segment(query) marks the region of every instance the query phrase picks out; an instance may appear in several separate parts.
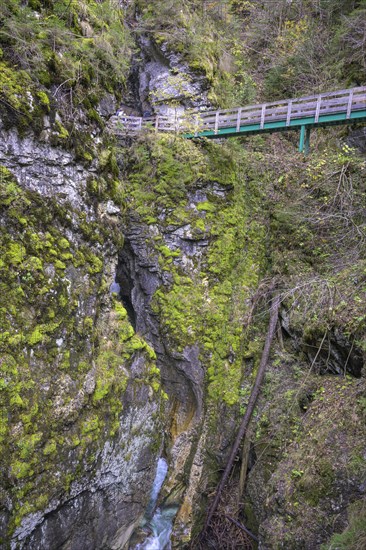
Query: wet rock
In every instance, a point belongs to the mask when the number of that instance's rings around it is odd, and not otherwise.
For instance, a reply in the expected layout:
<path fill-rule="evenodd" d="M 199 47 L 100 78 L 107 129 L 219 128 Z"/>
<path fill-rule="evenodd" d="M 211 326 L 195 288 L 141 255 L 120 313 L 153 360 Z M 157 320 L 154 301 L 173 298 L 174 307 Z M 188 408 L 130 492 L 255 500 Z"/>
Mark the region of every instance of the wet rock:
<path fill-rule="evenodd" d="M 101 100 L 98 105 L 96 110 L 100 115 L 104 117 L 108 117 L 116 113 L 117 107 L 117 103 L 115 98 L 113 94 L 106 94 Z"/>

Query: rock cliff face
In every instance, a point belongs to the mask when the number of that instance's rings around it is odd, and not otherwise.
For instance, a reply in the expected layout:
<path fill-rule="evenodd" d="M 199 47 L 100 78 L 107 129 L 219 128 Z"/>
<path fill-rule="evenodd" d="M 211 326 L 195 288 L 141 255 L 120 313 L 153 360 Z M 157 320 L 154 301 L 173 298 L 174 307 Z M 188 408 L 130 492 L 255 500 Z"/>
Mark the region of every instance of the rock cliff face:
<path fill-rule="evenodd" d="M 199 151 L 189 142 L 159 136 L 149 139 L 136 150 L 135 145 L 121 152 L 120 163 L 125 170 L 127 206 L 124 249 L 120 253 L 116 279 L 120 285 L 122 299 L 139 332 L 151 342 L 156 352 L 163 386 L 168 395 L 165 449 L 170 467 L 163 493 L 168 502 L 178 502 L 180 506 L 176 522 L 174 539 L 177 547 L 190 540 L 214 478 L 211 471 L 223 466 L 235 428 L 235 415 L 228 405 L 237 399 L 239 385 L 230 380 L 230 376 L 241 378 L 237 356 L 238 348 L 244 344 L 244 335 L 239 329 L 239 309 L 244 306 L 240 300 L 228 308 L 225 297 L 232 292 L 232 278 L 252 285 L 256 279 L 254 272 L 262 258 L 260 245 L 250 245 L 242 255 L 235 255 L 241 242 L 235 239 L 234 219 L 249 214 L 242 196 L 247 192 L 239 184 L 237 166 L 226 157 L 227 151 L 213 145 Z M 232 274 L 231 263 L 244 262 L 248 255 L 252 256 L 251 271 Z M 224 403 L 213 403 L 207 392 L 207 385 L 212 395 L 222 395 Z M 224 173 L 219 162 L 216 171 L 209 163 L 217 156 L 223 161 Z M 232 218 L 229 227 L 224 227 L 226 216 Z M 196 154 L 194 168 L 187 160 Z M 231 327 L 227 319 L 232 316 L 236 318 Z M 238 231 L 250 231 L 249 227 L 241 226 Z M 229 275 L 222 279 L 221 269 Z M 230 243 L 230 250 L 220 251 Z M 238 282 L 237 293 L 243 291 Z M 232 364 L 232 374 L 227 372 Z"/>
<path fill-rule="evenodd" d="M 20 137 L 16 129 L 7 131 L 1 126 L 1 141 L 0 158 L 1 164 L 9 169 L 23 188 L 36 192 L 45 197 L 57 197 L 57 202 L 69 204 L 73 207 L 84 211 L 90 220 L 92 213 L 91 205 L 86 202 L 86 183 L 96 172 L 95 168 L 85 169 L 83 165 L 75 160 L 74 155 L 60 148 L 52 147 L 39 141 L 31 134 L 23 138 Z"/>
<path fill-rule="evenodd" d="M 1 131 L 1 212 L 2 280 L 1 285 L 2 347 L 2 470 L 1 535 L 5 547 L 18 548 L 107 548 L 122 548 L 145 509 L 161 443 L 161 418 L 159 371 L 155 366 L 155 353 L 142 337 L 136 335 L 118 298 L 109 294 L 109 287 L 114 279 L 122 233 L 120 208 L 111 201 L 97 203 L 88 193 L 87 184 L 95 175 L 96 169 L 86 169 L 64 150 L 37 142 L 32 135 L 20 139 L 16 131 Z"/>
<path fill-rule="evenodd" d="M 157 354 L 157 364 L 160 370 L 162 384 L 169 397 L 166 412 L 164 449 L 169 461 L 169 476 L 165 484 L 163 495 L 167 502 L 178 504 L 181 508 L 177 519 L 175 536 L 178 549 L 184 541 L 190 541 L 190 532 L 195 520 L 193 514 L 198 512 L 202 496 L 207 486 L 208 467 L 206 463 L 206 453 L 208 448 L 216 449 L 227 448 L 235 424 L 225 415 L 225 407 L 222 407 L 222 416 L 217 426 L 217 420 L 212 421 L 212 413 L 207 413 L 205 401 L 205 375 L 202 363 L 202 356 L 199 342 L 177 348 L 170 340 L 170 335 L 162 324 L 160 317 L 152 305 L 155 291 L 167 292 L 171 289 L 172 277 L 167 269 L 162 269 L 161 254 L 152 243 L 152 238 L 156 242 L 165 243 L 165 254 L 177 253 L 173 264 L 186 279 L 198 274 L 193 265 L 193 259 L 203 258 L 207 253 L 208 241 L 200 235 L 194 238 L 191 232 L 189 211 L 185 222 L 182 228 L 168 227 L 163 222 L 148 226 L 132 213 L 125 231 L 125 245 L 120 253 L 116 279 L 120 285 L 122 300 L 126 306 L 130 305 L 136 325 L 136 330 L 150 342 Z M 188 195 L 190 209 L 194 212 L 199 200 L 207 197 L 202 190 Z M 224 437 L 216 432 L 226 416 L 226 433 Z M 222 197 L 225 192 L 221 189 Z"/>
<path fill-rule="evenodd" d="M 17 316 L 3 300 L 5 318 L 12 318 L 3 339 L 4 361 L 11 370 L 15 358 L 19 362 L 17 386 L 5 377 L 3 404 L 9 408 L 4 437 L 10 437 L 11 445 L 2 453 L 6 468 L 3 479 L 4 486 L 12 480 L 13 489 L 6 495 L 2 510 L 3 539 L 13 548 L 71 547 L 76 548 L 122 548 L 128 541 L 146 506 L 158 454 L 161 450 L 165 431 L 165 451 L 170 458 L 171 472 L 165 491 L 173 501 L 181 502 L 188 487 L 179 521 L 178 545 L 189 535 L 195 503 L 206 486 L 205 448 L 209 431 L 219 421 L 204 413 L 204 374 L 199 343 L 194 337 L 182 342 L 172 340 L 154 305 L 154 294 L 171 290 L 175 270 L 189 281 L 196 277 L 202 279 L 199 265 L 206 263 L 209 241 L 202 225 L 206 210 L 199 209 L 202 204 L 209 210 L 208 196 L 223 202 L 231 188 L 214 182 L 205 189 L 195 183 L 184 197 L 188 209 L 179 222 L 169 223 L 166 211 L 154 225 L 148 224 L 131 210 L 122 218 L 120 208 L 111 201 L 96 200 L 89 180 L 97 177 L 97 167 L 86 168 L 69 153 L 59 148 L 40 143 L 31 135 L 21 138 L 16 131 L 3 131 L 1 152 L 2 174 L 2 244 L 5 257 L 13 267 L 14 278 L 8 272 L 3 284 L 4 291 L 16 298 Z M 231 433 L 227 426 L 225 437 L 210 434 L 210 447 L 227 448 Z M 119 287 L 119 296 L 109 296 L 109 288 L 114 278 Z M 170 401 L 162 404 L 159 378 Z M 26 380 L 29 367 L 33 373 L 30 383 Z M 167 269 L 174 256 L 174 271 Z M 30 351 L 30 356 L 23 353 L 24 344 Z M 34 252 L 39 260 L 28 261 Z M 192 325 L 187 334 L 198 329 Z"/>
<path fill-rule="evenodd" d="M 205 239 L 195 237 L 189 224 L 166 233 L 163 228 L 152 228 L 132 218 L 126 226 L 122 214 L 123 202 L 113 202 L 117 193 L 110 192 L 110 155 L 105 148 L 95 160 L 49 143 L 57 143 L 63 128 L 60 117 L 56 113 L 57 125 L 44 115 L 43 130 L 36 135 L 30 130 L 21 133 L 6 120 L 6 126 L 1 126 L 1 245 L 5 260 L 2 287 L 2 319 L 5 332 L 2 338 L 2 405 L 7 409 L 1 434 L 7 444 L 2 453 L 4 497 L 1 503 L 2 541 L 13 548 L 24 547 L 122 548 L 126 544 L 146 505 L 164 430 L 170 434 L 164 446 L 173 458 L 174 478 L 181 479 L 202 426 L 204 372 L 201 363 L 198 344 L 194 342 L 177 351 L 162 332 L 159 316 L 150 305 L 155 291 L 171 283 L 173 277 L 159 265 L 159 255 L 151 244 L 151 237 L 161 236 L 174 251 L 182 248 L 189 272 L 207 244 Z M 188 101 L 203 101 L 199 82 L 192 82 L 188 67 L 175 54 L 163 52 L 147 41 L 143 44 L 146 60 L 140 68 L 138 106 L 147 107 L 173 99 L 180 102 L 183 88 Z M 95 108 L 100 116 L 108 117 L 116 104 L 114 94 L 106 94 Z M 109 296 L 109 288 L 114 279 L 121 286 L 119 296 Z M 186 73 L 186 84 L 172 76 L 172 70 Z M 165 393 L 160 390 L 160 378 L 169 397 L 169 405 L 164 405 Z M 159 84 L 167 75 L 173 79 L 163 89 Z M 93 131 L 96 145 L 103 143 L 99 133 Z M 198 195 L 192 198 L 193 204 L 205 199 Z"/>
<path fill-rule="evenodd" d="M 58 496 L 54 496 L 45 509 L 40 512 L 31 514 L 14 533 L 11 543 L 11 548 L 73 548 L 81 550 L 87 548 L 105 548 L 118 549 L 124 547 L 145 511 L 148 498 L 146 488 L 151 486 L 154 475 L 154 468 L 159 441 L 156 434 L 160 427 L 156 419 L 159 415 L 157 403 L 153 403 L 147 386 L 139 387 L 133 380 L 145 376 L 146 366 L 143 357 L 137 357 L 131 365 L 129 374 L 132 380 L 121 399 L 124 411 L 119 420 L 118 434 L 104 443 L 101 447 L 93 463 L 87 466 L 85 474 L 71 484 L 69 493 Z M 67 465 L 59 464 L 60 477 L 64 474 L 63 469 L 75 471 L 79 465 L 70 452 Z"/>
<path fill-rule="evenodd" d="M 90 181 L 98 181 L 98 166 L 87 168 L 66 151 L 3 130 L 1 208 L 3 256 L 8 266 L 4 272 L 2 300 L 4 333 L 2 337 L 2 400 L 8 411 L 1 436 L 9 442 L 2 452 L 4 497 L 1 514 L 4 541 L 13 548 L 71 547 L 76 548 L 124 548 L 143 514 L 159 454 L 163 451 L 169 460 L 169 474 L 162 497 L 179 505 L 172 542 L 178 549 L 195 535 L 219 471 L 223 468 L 241 411 L 245 408 L 261 340 L 245 330 L 265 260 L 264 220 L 257 219 L 263 197 L 257 184 L 270 167 L 252 164 L 245 152 L 224 144 L 207 144 L 201 148 L 173 137 L 153 136 L 119 149 L 117 159 L 125 183 L 118 205 L 104 194 L 101 198 Z M 316 372 L 337 372 L 348 355 L 348 373 L 360 377 L 363 352 L 335 327 L 327 336 L 332 351 L 322 350 L 317 324 L 304 335 L 298 312 L 285 305 L 281 313 L 282 332 L 252 432 L 246 510 L 248 526 L 259 531 L 263 548 L 270 548 L 286 534 L 290 544 L 299 543 L 305 520 L 309 522 L 310 544 L 320 545 L 331 533 L 331 525 L 323 535 L 308 506 L 328 511 L 331 523 L 338 513 L 338 529 L 345 527 L 346 515 L 334 505 L 334 498 L 342 498 L 346 504 L 362 496 L 362 428 L 358 430 L 351 485 L 344 489 L 344 463 L 351 459 L 351 448 L 346 435 L 362 413 L 362 391 L 354 381 L 339 387 L 315 374 L 302 380 L 307 360 L 314 362 L 313 346 L 321 349 L 316 356 Z M 349 408 L 355 399 L 360 404 L 342 439 L 342 462 L 336 461 L 337 442 L 342 433 L 341 418 L 334 442 L 326 422 L 319 424 L 330 444 L 320 463 L 302 463 L 303 444 L 317 453 L 320 442 L 312 436 L 320 404 L 326 416 L 342 393 Z M 242 185 L 242 165 L 247 165 L 247 185 Z M 314 490 L 321 478 L 324 486 L 319 494 Z M 297 493 L 298 510 L 289 496 Z M 294 518 L 290 524 L 283 523 L 284 516 Z M 308 420 L 301 419 L 309 406 Z"/>

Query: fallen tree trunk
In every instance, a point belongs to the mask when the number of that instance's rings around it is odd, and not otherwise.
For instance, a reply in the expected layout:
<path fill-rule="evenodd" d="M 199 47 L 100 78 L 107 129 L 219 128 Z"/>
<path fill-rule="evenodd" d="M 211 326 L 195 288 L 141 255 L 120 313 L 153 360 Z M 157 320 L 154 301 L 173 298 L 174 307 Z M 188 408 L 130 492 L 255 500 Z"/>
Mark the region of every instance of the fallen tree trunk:
<path fill-rule="evenodd" d="M 268 360 L 272 341 L 275 333 L 278 320 L 279 307 L 281 302 L 280 296 L 276 295 L 273 300 L 271 306 L 269 323 L 264 347 L 257 375 L 251 393 L 245 414 L 243 418 L 235 441 L 232 448 L 227 464 L 217 489 L 215 497 L 208 511 L 205 526 L 205 531 L 210 523 L 219 503 L 221 494 L 230 473 L 240 445 L 249 425 L 260 390 Z"/>

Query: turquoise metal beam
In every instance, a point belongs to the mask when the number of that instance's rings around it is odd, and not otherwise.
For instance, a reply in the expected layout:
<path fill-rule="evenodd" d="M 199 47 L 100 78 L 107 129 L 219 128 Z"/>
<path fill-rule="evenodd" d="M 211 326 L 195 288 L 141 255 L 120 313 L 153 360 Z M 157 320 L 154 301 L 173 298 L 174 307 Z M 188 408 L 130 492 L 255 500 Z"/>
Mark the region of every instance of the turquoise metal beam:
<path fill-rule="evenodd" d="M 307 127 L 306 130 L 305 137 L 304 150 L 304 154 L 306 157 L 309 153 L 310 149 L 310 136 L 311 128 Z"/>
<path fill-rule="evenodd" d="M 301 154 L 303 152 L 304 148 L 305 139 L 306 127 L 305 125 L 302 125 L 300 129 L 300 133 L 298 150 Z"/>
<path fill-rule="evenodd" d="M 299 146 L 298 150 L 306 156 L 309 154 L 310 146 L 310 134 L 311 130 L 310 127 L 303 125 L 300 130 Z"/>
<path fill-rule="evenodd" d="M 224 128 L 218 129 L 216 135 L 213 130 L 202 131 L 195 134 L 189 133 L 182 136 L 187 138 L 204 137 L 213 139 L 223 137 L 231 137 L 269 132 L 282 131 L 287 131 L 295 129 L 301 129 L 302 126 L 307 126 L 311 128 L 319 127 L 324 127 L 329 125 L 348 124 L 352 122 L 359 122 L 366 121 L 366 109 L 352 112 L 347 119 L 347 112 L 319 116 L 318 122 L 315 122 L 315 117 L 309 117 L 297 119 L 292 119 L 288 127 L 285 120 L 270 122 L 266 122 L 262 129 L 259 123 L 240 126 L 238 133 L 235 127 Z"/>

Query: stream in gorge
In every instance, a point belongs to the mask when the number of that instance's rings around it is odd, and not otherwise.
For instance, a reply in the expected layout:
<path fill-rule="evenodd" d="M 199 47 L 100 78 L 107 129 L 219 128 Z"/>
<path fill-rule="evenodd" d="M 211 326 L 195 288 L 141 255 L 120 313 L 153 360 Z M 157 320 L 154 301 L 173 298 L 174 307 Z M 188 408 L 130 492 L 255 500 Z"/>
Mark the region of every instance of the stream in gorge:
<path fill-rule="evenodd" d="M 165 459 L 160 458 L 158 462 L 156 474 L 151 494 L 150 500 L 141 524 L 142 530 L 150 532 L 145 541 L 134 546 L 134 550 L 171 550 L 170 537 L 172 530 L 173 519 L 178 509 L 176 505 L 163 506 L 156 508 L 159 493 L 167 474 L 168 469 L 168 465 Z"/>
<path fill-rule="evenodd" d="M 178 510 L 178 505 L 163 505 L 157 508 L 156 507 L 160 491 L 166 477 L 168 470 L 168 465 L 165 459 L 160 458 L 157 465 L 157 469 L 150 497 L 150 499 L 140 526 L 140 532 L 145 534 L 145 540 L 137 544 L 133 542 L 130 546 L 130 550 L 171 550 L 170 538 L 173 524 L 173 520 Z M 116 295 L 121 300 L 127 311 L 129 317 L 131 322 L 132 308 L 121 296 L 121 285 L 115 280 L 110 287 L 110 293 Z"/>

